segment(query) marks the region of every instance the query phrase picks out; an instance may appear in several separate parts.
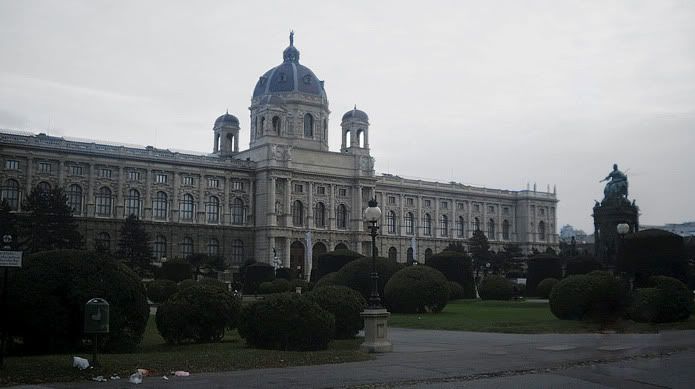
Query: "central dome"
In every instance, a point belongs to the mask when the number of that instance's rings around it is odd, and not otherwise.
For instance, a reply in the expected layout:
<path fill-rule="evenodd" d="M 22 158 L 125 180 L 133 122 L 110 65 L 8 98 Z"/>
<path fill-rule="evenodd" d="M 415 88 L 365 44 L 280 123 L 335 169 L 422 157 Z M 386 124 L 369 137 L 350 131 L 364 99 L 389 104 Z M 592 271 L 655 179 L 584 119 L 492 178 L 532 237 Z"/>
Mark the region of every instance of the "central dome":
<path fill-rule="evenodd" d="M 290 44 L 283 52 L 283 63 L 269 70 L 259 78 L 253 93 L 253 98 L 271 94 L 282 93 L 290 93 L 297 92 L 326 98 L 326 96 L 323 84 L 309 68 L 299 64 L 299 51 L 293 46 L 293 31 L 290 35 Z"/>

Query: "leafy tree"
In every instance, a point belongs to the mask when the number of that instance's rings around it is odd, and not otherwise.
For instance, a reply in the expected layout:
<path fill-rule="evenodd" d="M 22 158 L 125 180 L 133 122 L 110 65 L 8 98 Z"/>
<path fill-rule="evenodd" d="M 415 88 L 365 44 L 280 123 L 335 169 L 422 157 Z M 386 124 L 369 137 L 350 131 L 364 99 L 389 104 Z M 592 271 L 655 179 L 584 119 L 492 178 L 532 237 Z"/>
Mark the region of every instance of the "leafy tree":
<path fill-rule="evenodd" d="M 17 242 L 16 226 L 17 228 L 17 220 L 15 214 L 11 212 L 11 208 L 6 200 L 2 199 L 0 203 L 0 238 L 6 235 L 12 236 L 14 240 L 13 243 Z"/>
<path fill-rule="evenodd" d="M 466 248 L 464 244 L 460 242 L 452 242 L 442 251 L 449 251 L 461 253 L 465 253 L 467 252 Z"/>
<path fill-rule="evenodd" d="M 223 271 L 225 266 L 224 258 L 220 256 L 211 256 L 204 254 L 199 253 L 190 255 L 187 259 L 191 265 L 195 276 L 197 279 L 199 275 L 203 275 L 208 273 L 212 270 L 217 271 Z"/>
<path fill-rule="evenodd" d="M 512 243 L 508 243 L 503 246 L 503 253 L 509 258 L 518 257 L 523 255 L 522 250 L 519 245 Z"/>
<path fill-rule="evenodd" d="M 37 187 L 30 192 L 22 206 L 26 212 L 20 220 L 20 243 L 29 253 L 59 249 L 78 249 L 82 247 L 83 239 L 77 228 L 77 224 L 72 215 L 73 209 L 67 204 L 68 200 L 63 188 L 55 188 L 47 191 L 41 190 Z"/>
<path fill-rule="evenodd" d="M 545 254 L 552 255 L 557 255 L 556 251 L 552 248 L 553 247 L 548 246 L 545 251 Z"/>
<path fill-rule="evenodd" d="M 472 236 L 469 241 L 469 249 L 473 258 L 473 264 L 476 271 L 476 279 L 481 267 L 488 261 L 489 257 L 489 253 L 490 247 L 489 242 L 487 238 L 484 233 L 480 230 L 475 230 Z"/>
<path fill-rule="evenodd" d="M 150 236 L 146 231 L 143 224 L 136 216 L 131 214 L 126 219 L 120 231 L 120 238 L 118 244 L 117 255 L 121 257 L 128 265 L 140 275 L 149 270 L 152 257 L 152 252 L 150 244 Z"/>

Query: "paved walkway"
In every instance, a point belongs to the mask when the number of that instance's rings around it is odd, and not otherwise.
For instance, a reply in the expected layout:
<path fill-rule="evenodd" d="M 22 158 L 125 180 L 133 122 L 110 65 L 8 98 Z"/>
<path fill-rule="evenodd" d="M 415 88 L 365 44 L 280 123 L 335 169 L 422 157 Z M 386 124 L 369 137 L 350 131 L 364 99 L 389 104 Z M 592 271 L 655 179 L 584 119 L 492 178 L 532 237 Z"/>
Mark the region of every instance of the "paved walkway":
<path fill-rule="evenodd" d="M 380 355 L 373 361 L 328 365 L 250 370 L 194 375 L 184 378 L 171 377 L 167 382 L 158 377 L 147 377 L 140 388 L 229 388 L 298 388 L 307 387 L 316 388 L 361 386 L 378 387 L 445 387 L 570 387 L 649 387 L 654 384 L 670 387 L 692 387 L 695 379 L 695 331 L 677 331 L 658 334 L 577 334 L 571 335 L 551 334 L 529 335 L 401 329 L 392 329 L 391 338 L 394 344 L 394 352 Z M 46 385 L 41 388 L 113 388 L 136 387 L 124 379 L 105 383 L 92 382 Z"/>

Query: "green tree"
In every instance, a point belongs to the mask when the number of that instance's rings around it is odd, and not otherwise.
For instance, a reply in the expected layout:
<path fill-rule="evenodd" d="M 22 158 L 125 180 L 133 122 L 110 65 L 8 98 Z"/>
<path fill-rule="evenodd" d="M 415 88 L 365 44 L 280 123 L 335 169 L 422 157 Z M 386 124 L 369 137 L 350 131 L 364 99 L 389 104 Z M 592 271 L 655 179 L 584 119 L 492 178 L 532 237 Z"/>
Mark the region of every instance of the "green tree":
<path fill-rule="evenodd" d="M 0 203 L 0 239 L 6 235 L 10 235 L 13 239 L 13 243 L 17 243 L 17 230 L 16 232 L 17 222 L 16 215 L 10 211 L 12 210 L 8 202 L 4 198 Z M 11 247 L 14 248 L 14 244 L 11 244 Z"/>
<path fill-rule="evenodd" d="M 126 219 L 120 231 L 117 254 L 127 264 L 135 271 L 142 276 L 150 270 L 150 263 L 152 259 L 152 252 L 150 244 L 150 236 L 146 231 L 142 223 L 135 215 L 131 214 Z"/>
<path fill-rule="evenodd" d="M 480 230 L 475 230 L 472 236 L 469 241 L 469 249 L 471 254 L 473 258 L 473 265 L 476 271 L 476 279 L 478 276 L 481 268 L 489 259 L 489 251 L 490 247 L 489 242 L 487 238 L 484 233 Z"/>
<path fill-rule="evenodd" d="M 24 214 L 20 220 L 19 231 L 21 246 L 30 253 L 59 249 L 78 249 L 82 247 L 83 239 L 77 228 L 77 224 L 72 214 L 73 210 L 67 203 L 67 196 L 62 188 L 56 188 L 45 191 L 37 188 L 32 190 L 23 203 Z"/>

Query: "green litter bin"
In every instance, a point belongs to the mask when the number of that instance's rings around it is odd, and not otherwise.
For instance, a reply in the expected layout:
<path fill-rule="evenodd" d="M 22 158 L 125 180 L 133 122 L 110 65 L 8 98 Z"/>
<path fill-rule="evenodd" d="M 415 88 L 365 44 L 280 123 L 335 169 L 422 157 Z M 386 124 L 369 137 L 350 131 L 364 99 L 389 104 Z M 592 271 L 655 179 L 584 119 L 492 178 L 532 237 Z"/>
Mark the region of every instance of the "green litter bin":
<path fill-rule="evenodd" d="M 85 303 L 84 330 L 84 334 L 102 334 L 109 333 L 109 304 L 105 299 L 99 298 L 94 298 Z"/>

